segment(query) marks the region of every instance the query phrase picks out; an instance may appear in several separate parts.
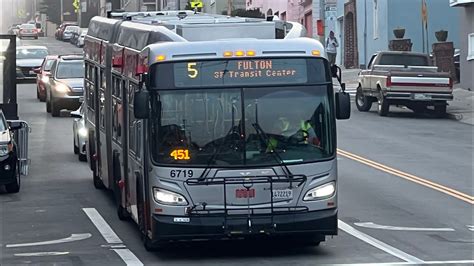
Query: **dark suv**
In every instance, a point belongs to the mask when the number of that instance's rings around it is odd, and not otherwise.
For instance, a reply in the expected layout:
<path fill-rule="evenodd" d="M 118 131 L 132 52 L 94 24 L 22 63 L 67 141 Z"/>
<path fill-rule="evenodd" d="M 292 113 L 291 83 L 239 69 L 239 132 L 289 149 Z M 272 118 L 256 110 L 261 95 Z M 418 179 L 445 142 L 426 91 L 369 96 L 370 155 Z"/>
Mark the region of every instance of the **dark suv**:
<path fill-rule="evenodd" d="M 15 193 L 19 192 L 20 188 L 20 177 L 19 162 L 17 154 L 17 149 L 16 144 L 14 140 L 12 130 L 15 130 L 15 128 L 10 127 L 5 118 L 1 109 L 0 110 L 0 186 L 5 184 L 6 191 L 10 193 Z"/>
<path fill-rule="evenodd" d="M 60 55 L 55 61 L 52 66 L 50 79 L 46 87 L 46 106 L 47 112 L 51 112 L 53 117 L 60 116 L 60 109 L 76 110 L 80 107 L 83 96 L 84 76 L 84 60 L 82 55 Z"/>

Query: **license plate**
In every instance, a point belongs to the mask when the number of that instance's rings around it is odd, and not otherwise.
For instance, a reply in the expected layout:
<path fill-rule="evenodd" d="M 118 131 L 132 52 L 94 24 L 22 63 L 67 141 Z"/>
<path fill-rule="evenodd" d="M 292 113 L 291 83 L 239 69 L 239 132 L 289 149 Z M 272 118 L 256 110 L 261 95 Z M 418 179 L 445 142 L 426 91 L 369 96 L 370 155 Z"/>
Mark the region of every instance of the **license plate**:
<path fill-rule="evenodd" d="M 293 191 L 290 189 L 282 189 L 280 190 L 273 190 L 273 199 L 289 199 L 293 198 Z"/>
<path fill-rule="evenodd" d="M 414 99 L 417 100 L 430 100 L 431 98 L 431 96 L 424 94 L 414 94 Z"/>
<path fill-rule="evenodd" d="M 30 75 L 34 75 L 36 73 L 32 70 L 30 70 L 29 73 Z"/>

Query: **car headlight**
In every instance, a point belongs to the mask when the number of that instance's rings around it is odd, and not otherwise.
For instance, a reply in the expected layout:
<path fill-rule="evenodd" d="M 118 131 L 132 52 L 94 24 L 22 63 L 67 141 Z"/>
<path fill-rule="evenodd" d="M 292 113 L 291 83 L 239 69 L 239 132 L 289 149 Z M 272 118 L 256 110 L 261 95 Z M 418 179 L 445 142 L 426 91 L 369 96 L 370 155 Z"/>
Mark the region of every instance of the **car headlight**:
<path fill-rule="evenodd" d="M 156 202 L 167 205 L 180 205 L 180 206 L 184 205 L 188 205 L 188 203 L 186 199 L 182 195 L 166 190 L 159 188 L 153 188 L 153 195 Z"/>
<path fill-rule="evenodd" d="M 58 83 L 57 86 L 54 87 L 55 90 L 60 93 L 66 93 L 70 91 L 70 89 L 67 85 L 62 83 Z"/>
<path fill-rule="evenodd" d="M 13 149 L 13 144 L 9 143 L 10 144 L 0 144 L 0 156 L 4 156 L 11 152 Z"/>
<path fill-rule="evenodd" d="M 326 199 L 332 197 L 335 193 L 336 189 L 336 185 L 335 182 L 331 182 L 325 184 L 309 190 L 305 195 L 306 196 L 302 199 L 305 201 L 312 201 Z"/>
<path fill-rule="evenodd" d="M 79 136 L 83 137 L 87 137 L 88 133 L 87 128 L 84 127 L 80 127 L 78 130 L 78 132 Z"/>

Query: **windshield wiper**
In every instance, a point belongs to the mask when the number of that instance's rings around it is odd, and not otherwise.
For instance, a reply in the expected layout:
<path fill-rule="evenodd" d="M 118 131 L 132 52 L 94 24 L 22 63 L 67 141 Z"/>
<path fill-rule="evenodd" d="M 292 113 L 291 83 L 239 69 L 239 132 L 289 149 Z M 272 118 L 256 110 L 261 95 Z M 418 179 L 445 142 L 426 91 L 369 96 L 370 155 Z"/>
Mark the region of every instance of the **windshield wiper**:
<path fill-rule="evenodd" d="M 206 167 L 198 179 L 200 181 L 205 180 L 210 172 L 211 165 L 212 165 L 215 159 L 220 152 L 220 151 L 226 142 L 227 144 L 227 140 L 232 134 L 236 133 L 235 128 L 235 105 L 236 101 L 237 100 L 233 99 L 232 106 L 232 121 L 230 129 L 222 139 L 221 143 L 218 146 L 209 159 L 206 165 Z"/>
<path fill-rule="evenodd" d="M 269 152 L 273 155 L 273 158 L 278 162 L 279 166 L 283 168 L 285 173 L 286 174 L 288 179 L 289 178 L 293 176 L 293 175 L 286 164 L 283 160 L 280 155 L 276 150 L 277 149 L 271 148 L 273 149 Z M 255 129 L 258 137 L 262 140 L 264 144 L 268 147 L 271 145 L 270 140 L 268 136 L 257 122 L 252 124 L 252 125 Z"/>

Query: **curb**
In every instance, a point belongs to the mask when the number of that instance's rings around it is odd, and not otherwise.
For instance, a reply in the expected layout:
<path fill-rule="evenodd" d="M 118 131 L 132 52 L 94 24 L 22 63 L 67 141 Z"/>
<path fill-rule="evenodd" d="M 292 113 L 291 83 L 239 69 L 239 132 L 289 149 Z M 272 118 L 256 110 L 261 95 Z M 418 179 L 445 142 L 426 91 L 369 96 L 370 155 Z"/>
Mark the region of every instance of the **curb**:
<path fill-rule="evenodd" d="M 463 115 L 462 114 L 450 113 L 446 113 L 446 118 L 453 120 L 460 121 L 463 119 Z"/>

